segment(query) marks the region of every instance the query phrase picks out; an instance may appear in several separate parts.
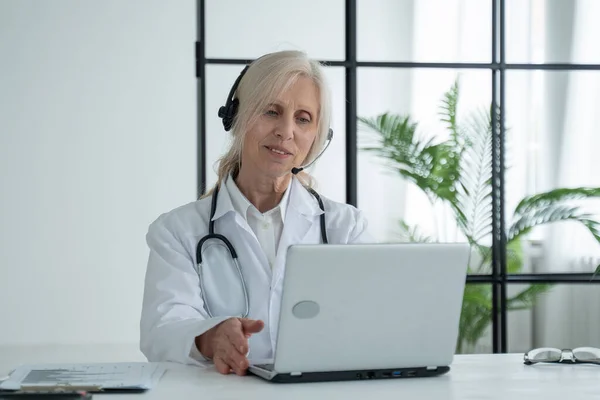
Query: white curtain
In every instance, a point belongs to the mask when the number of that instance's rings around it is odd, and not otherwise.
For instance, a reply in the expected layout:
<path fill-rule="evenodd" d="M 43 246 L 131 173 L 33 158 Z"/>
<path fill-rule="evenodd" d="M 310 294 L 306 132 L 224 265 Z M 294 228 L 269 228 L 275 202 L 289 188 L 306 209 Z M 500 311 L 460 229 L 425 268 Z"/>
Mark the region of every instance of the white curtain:
<path fill-rule="evenodd" d="M 413 60 L 420 62 L 491 62 L 491 2 L 476 0 L 419 0 L 414 3 Z M 457 78 L 460 82 L 459 119 L 479 107 L 487 107 L 491 100 L 491 73 L 486 70 L 419 69 L 413 69 L 410 114 L 419 124 L 421 134 L 436 137 L 436 141 L 447 140 L 450 134 L 445 123 L 440 120 L 439 112 L 443 94 L 449 90 Z M 427 197 L 419 188 L 411 185 L 406 188 L 406 214 L 404 218 L 409 225 L 417 225 L 425 235 L 435 237 L 440 241 L 460 241 L 464 240 L 456 226 L 454 215 L 444 202 L 430 206 Z"/>
<path fill-rule="evenodd" d="M 554 82 L 548 77 L 547 84 L 553 92 L 548 98 L 547 106 L 548 120 L 558 124 L 546 130 L 545 142 L 551 147 L 542 160 L 542 171 L 546 171 L 545 181 L 552 187 L 575 187 L 586 186 L 600 187 L 600 176 L 597 165 L 600 146 L 600 71 L 555 72 L 559 79 Z M 580 346 L 600 346 L 600 285 L 559 285 L 538 306 L 535 321 L 536 333 L 535 346 L 571 347 Z M 600 262 L 600 247 L 591 234 L 579 224 L 565 222 L 550 227 L 545 232 L 544 253 L 538 272 L 592 272 Z M 600 48 L 597 43 L 600 38 L 600 26 L 597 22 L 597 17 L 600 13 L 600 2 L 593 0 L 580 0 L 572 3 L 573 23 L 568 26 L 572 32 L 570 44 L 565 42 L 566 48 L 553 50 L 568 56 L 567 61 L 582 63 L 600 63 Z M 600 201 L 588 201 L 577 203 L 596 219 L 600 219 Z M 548 9 L 547 27 L 551 28 L 559 25 L 560 16 Z M 552 43 L 548 43 L 548 48 L 552 52 Z"/>

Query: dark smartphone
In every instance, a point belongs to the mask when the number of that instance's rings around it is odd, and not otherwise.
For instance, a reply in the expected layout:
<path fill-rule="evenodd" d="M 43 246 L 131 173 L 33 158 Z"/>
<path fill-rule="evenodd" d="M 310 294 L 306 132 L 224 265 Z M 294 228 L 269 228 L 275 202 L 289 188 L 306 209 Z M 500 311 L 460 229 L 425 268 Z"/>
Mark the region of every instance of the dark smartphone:
<path fill-rule="evenodd" d="M 85 392 L 58 393 L 46 392 L 0 392 L 0 400 L 74 400 L 79 399 L 83 400 L 92 399 L 92 394 Z"/>

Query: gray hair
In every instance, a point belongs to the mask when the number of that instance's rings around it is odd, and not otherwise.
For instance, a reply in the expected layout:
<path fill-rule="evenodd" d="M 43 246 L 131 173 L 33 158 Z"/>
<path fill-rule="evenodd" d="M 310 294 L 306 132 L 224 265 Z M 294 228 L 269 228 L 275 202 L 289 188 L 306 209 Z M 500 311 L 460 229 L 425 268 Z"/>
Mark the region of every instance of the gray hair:
<path fill-rule="evenodd" d="M 275 98 L 290 87 L 298 77 L 307 77 L 313 80 L 319 91 L 320 99 L 317 122 L 317 136 L 303 163 L 305 165 L 314 159 L 324 146 L 330 126 L 332 110 L 330 91 L 321 65 L 318 61 L 310 59 L 303 51 L 287 50 L 267 54 L 255 60 L 248 69 L 241 80 L 234 96 L 239 100 L 239 107 L 231 129 L 232 135 L 232 142 L 228 150 L 218 161 L 218 186 L 230 175 L 236 176 L 241 166 L 241 159 L 244 137 L 248 129 L 261 114 L 263 109 Z M 313 186 L 314 182 L 308 173 L 303 171 L 297 175 L 305 186 Z"/>

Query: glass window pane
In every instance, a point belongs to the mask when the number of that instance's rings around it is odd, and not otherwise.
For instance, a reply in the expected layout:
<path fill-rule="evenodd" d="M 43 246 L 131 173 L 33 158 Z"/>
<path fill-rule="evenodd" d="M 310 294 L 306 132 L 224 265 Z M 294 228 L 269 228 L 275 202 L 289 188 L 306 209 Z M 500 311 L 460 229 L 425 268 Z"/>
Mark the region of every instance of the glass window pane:
<path fill-rule="evenodd" d="M 359 122 L 358 187 L 358 204 L 368 218 L 373 235 L 380 241 L 414 241 L 429 240 L 445 242 L 466 241 L 467 234 L 484 247 L 491 245 L 491 209 L 490 162 L 489 110 L 491 87 L 490 71 L 483 70 L 446 70 L 412 69 L 362 68 L 358 72 L 358 114 L 374 123 L 374 128 Z M 474 253 L 470 273 L 489 273 L 489 264 L 486 252 Z M 445 93 L 452 98 L 451 114 L 456 115 L 454 128 L 444 121 L 443 108 Z M 460 145 L 467 139 L 473 144 L 460 156 Z M 386 123 L 376 119 L 384 113 L 390 113 Z M 458 82 L 458 96 L 451 90 L 455 82 Z M 474 196 L 467 195 L 462 185 Z M 370 152 L 369 147 L 377 149 Z"/>
<path fill-rule="evenodd" d="M 465 293 L 463 300 L 456 353 L 459 354 L 484 354 L 493 353 L 493 348 L 492 341 L 493 337 L 491 312 L 492 306 L 492 292 L 490 284 L 468 283 L 465 288 Z"/>
<path fill-rule="evenodd" d="M 541 285 L 510 284 L 507 289 L 508 301 L 507 323 L 508 333 L 508 352 L 523 353 L 534 348 L 543 347 L 570 348 L 583 347 L 600 347 L 600 296 L 600 284 L 563 284 Z M 517 301 L 523 297 L 528 301 Z"/>
<path fill-rule="evenodd" d="M 491 1 L 487 0 L 357 0 L 357 58 L 362 61 L 404 61 L 427 62 L 491 62 L 491 24 L 492 18 Z"/>
<path fill-rule="evenodd" d="M 343 67 L 326 67 L 325 72 L 332 91 L 333 115 L 332 129 L 334 130 L 334 139 L 321 158 L 307 170 L 316 179 L 316 189 L 325 196 L 337 201 L 345 202 L 345 72 Z M 225 131 L 221 120 L 218 116 L 218 108 L 225 104 L 227 96 L 235 80 L 244 67 L 240 65 L 223 65 L 207 64 L 206 69 L 206 103 L 205 107 L 206 117 L 206 158 L 205 163 L 207 183 L 207 188 L 213 187 L 217 180 L 217 161 L 226 151 L 230 143 L 231 133 Z"/>
<path fill-rule="evenodd" d="M 600 64 L 600 49 L 597 44 L 600 33 L 600 26 L 597 22 L 597 17 L 600 13 L 600 3 L 596 0 L 506 0 L 506 54 L 507 62 L 514 63 L 585 63 Z"/>
<path fill-rule="evenodd" d="M 270 52 L 287 49 L 305 50 L 311 57 L 324 60 L 341 60 L 345 58 L 345 4 L 343 0 L 330 0 L 326 1 L 310 0 L 295 2 L 272 0 L 251 1 L 229 0 L 207 0 L 205 6 L 205 18 L 206 58 L 242 58 L 253 59 Z"/>
<path fill-rule="evenodd" d="M 306 170 L 315 178 L 316 184 L 316 189 L 325 196 L 337 201 L 346 203 L 346 186 L 345 169 L 346 158 L 345 154 L 346 148 L 346 128 L 345 115 L 346 109 L 345 105 L 346 101 L 345 90 L 345 69 L 342 67 L 326 67 L 325 70 L 327 79 L 330 85 L 332 93 L 333 114 L 332 127 L 334 134 L 333 140 L 327 149 L 314 165 Z"/>
<path fill-rule="evenodd" d="M 510 272 L 592 272 L 600 262 L 600 237 L 594 236 L 593 229 L 600 229 L 600 195 L 584 198 L 589 194 L 577 188 L 595 188 L 600 192 L 600 176 L 597 172 L 598 149 L 600 149 L 600 118 L 597 112 L 600 107 L 600 71 L 508 71 L 506 75 L 506 122 L 507 130 L 506 213 L 508 237 L 512 257 L 508 258 Z M 516 208 L 523 200 L 529 207 Z M 556 189 L 568 189 L 562 193 Z M 543 196 L 537 201 L 535 195 Z"/>

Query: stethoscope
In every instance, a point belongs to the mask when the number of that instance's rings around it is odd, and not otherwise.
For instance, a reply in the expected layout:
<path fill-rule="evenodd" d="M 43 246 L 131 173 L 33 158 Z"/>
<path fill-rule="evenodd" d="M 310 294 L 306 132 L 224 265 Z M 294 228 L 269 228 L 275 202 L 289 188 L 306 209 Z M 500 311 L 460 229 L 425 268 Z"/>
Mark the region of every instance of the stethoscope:
<path fill-rule="evenodd" d="M 230 241 L 223 235 L 214 232 L 214 221 L 213 219 L 216 209 L 219 186 L 217 185 L 214 189 L 212 196 L 209 225 L 209 233 L 198 241 L 196 252 L 196 266 L 199 279 L 202 299 L 207 313 L 211 318 L 214 317 L 207 298 L 202 271 L 203 267 L 202 262 L 202 250 L 203 246 L 208 240 L 213 239 L 218 241 L 227 248 L 234 264 L 241 283 L 245 301 L 245 308 L 241 316 L 243 319 L 249 315 L 249 295 L 245 279 L 238 261 L 238 255 Z M 325 210 L 321 199 L 317 192 L 312 189 L 313 188 L 306 188 L 316 199 L 322 212 L 320 216 L 321 239 L 323 244 L 327 244 L 328 240 L 326 232 L 325 219 Z"/>

